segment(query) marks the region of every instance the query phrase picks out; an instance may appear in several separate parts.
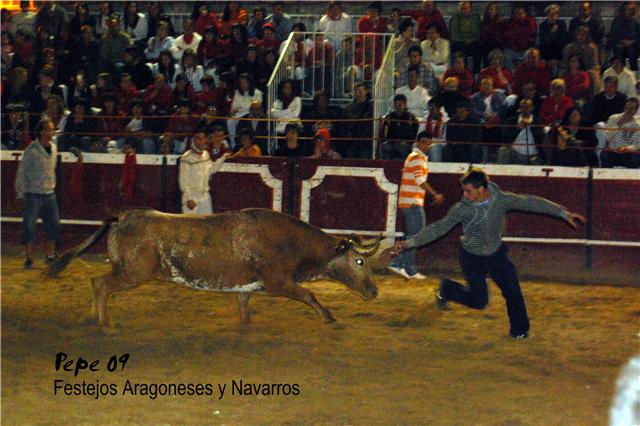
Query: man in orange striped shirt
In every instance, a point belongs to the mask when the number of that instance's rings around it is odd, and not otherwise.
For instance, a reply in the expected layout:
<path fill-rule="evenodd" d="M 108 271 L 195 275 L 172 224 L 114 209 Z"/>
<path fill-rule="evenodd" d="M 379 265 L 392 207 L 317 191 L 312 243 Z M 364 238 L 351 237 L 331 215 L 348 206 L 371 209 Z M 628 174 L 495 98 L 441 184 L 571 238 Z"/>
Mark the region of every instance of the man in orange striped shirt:
<path fill-rule="evenodd" d="M 444 196 L 434 190 L 428 182 L 428 158 L 426 154 L 431 144 L 432 139 L 430 134 L 424 131 L 419 133 L 412 151 L 407 157 L 404 163 L 398 200 L 398 208 L 402 211 L 404 227 L 405 238 L 418 233 L 425 225 L 424 199 L 427 193 L 433 198 L 433 204 L 441 204 L 444 200 Z M 416 253 L 414 248 L 398 254 L 388 267 L 389 270 L 408 279 L 423 279 L 426 277 L 417 271 L 416 264 Z"/>

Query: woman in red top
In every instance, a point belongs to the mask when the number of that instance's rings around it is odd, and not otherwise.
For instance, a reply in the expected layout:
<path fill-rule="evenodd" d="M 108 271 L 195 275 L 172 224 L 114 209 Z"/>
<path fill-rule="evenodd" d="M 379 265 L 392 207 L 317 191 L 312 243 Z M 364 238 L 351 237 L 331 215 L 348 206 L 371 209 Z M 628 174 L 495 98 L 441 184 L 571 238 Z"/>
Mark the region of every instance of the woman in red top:
<path fill-rule="evenodd" d="M 585 102 L 589 97 L 589 92 L 591 85 L 589 74 L 585 71 L 580 59 L 579 55 L 575 54 L 570 56 L 569 61 L 569 68 L 567 72 L 560 77 L 565 81 L 566 87 L 566 95 L 572 98 L 574 102 L 577 101 Z"/>
<path fill-rule="evenodd" d="M 386 33 L 386 19 L 381 16 L 382 8 L 381 2 L 371 2 L 367 7 L 367 15 L 362 17 L 358 22 L 358 28 L 359 32 L 366 33 Z"/>
<path fill-rule="evenodd" d="M 561 79 L 554 79 L 550 85 L 550 94 L 544 101 L 541 108 L 540 115 L 542 123 L 547 125 L 559 122 L 563 119 L 566 111 L 573 106 L 573 101 L 570 97 L 565 95 L 565 82 Z"/>
<path fill-rule="evenodd" d="M 514 77 L 512 71 L 504 66 L 504 55 L 500 49 L 495 49 L 489 53 L 488 57 L 490 66 L 481 70 L 479 79 L 478 80 L 478 84 L 482 79 L 483 77 L 488 76 L 492 77 L 494 84 L 494 88 L 503 90 L 505 95 L 509 95 L 513 93 L 514 81 Z"/>
<path fill-rule="evenodd" d="M 138 99 L 139 95 L 139 91 L 138 90 L 133 83 L 131 75 L 128 73 L 123 73 L 120 79 L 120 83 L 119 88 L 117 92 L 117 108 L 119 113 L 126 116 L 129 112 L 132 104 L 134 100 Z"/>
<path fill-rule="evenodd" d="M 506 64 L 508 67 L 512 68 L 516 65 L 516 61 L 520 61 L 525 51 L 529 48 L 534 46 L 537 29 L 537 25 L 535 19 L 527 14 L 525 5 L 515 3 L 513 7 L 512 17 L 505 24 L 506 54 L 507 59 Z"/>
<path fill-rule="evenodd" d="M 456 77 L 459 81 L 459 93 L 468 98 L 471 96 L 473 88 L 473 75 L 470 70 L 466 68 L 466 59 L 463 53 L 458 52 L 454 55 L 453 66 L 445 71 L 443 78 L 445 80 L 450 77 Z"/>
<path fill-rule="evenodd" d="M 197 55 L 198 63 L 202 65 L 206 68 L 211 61 L 222 56 L 227 56 L 228 52 L 229 42 L 217 38 L 217 31 L 214 26 L 210 26 L 205 31 L 203 35 L 203 40 L 198 44 Z"/>
<path fill-rule="evenodd" d="M 247 10 L 241 6 L 240 2 L 236 1 L 229 1 L 225 6 L 222 16 L 218 23 L 217 29 L 220 36 L 227 37 L 231 34 L 231 29 L 235 24 L 239 24 L 247 28 L 248 18 L 249 18 Z"/>
<path fill-rule="evenodd" d="M 502 49 L 504 46 L 504 36 L 506 20 L 499 14 L 499 6 L 500 2 L 494 1 L 490 1 L 486 6 L 481 22 L 481 27 L 480 40 L 485 52 L 485 58 L 491 52 L 496 49 Z"/>
<path fill-rule="evenodd" d="M 204 3 L 199 6 L 199 14 L 194 23 L 194 31 L 200 34 L 204 34 L 205 29 L 211 26 L 219 27 L 217 15 L 213 11 L 209 11 L 207 4 Z"/>

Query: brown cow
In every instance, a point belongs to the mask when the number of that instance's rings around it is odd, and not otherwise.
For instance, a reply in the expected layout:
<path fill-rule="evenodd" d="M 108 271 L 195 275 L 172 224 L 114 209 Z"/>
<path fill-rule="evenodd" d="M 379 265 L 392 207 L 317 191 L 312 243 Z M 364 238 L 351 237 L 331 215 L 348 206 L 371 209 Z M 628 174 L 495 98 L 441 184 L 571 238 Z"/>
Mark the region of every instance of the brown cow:
<path fill-rule="evenodd" d="M 274 296 L 282 296 L 301 301 L 313 307 L 327 323 L 336 321 L 330 312 L 319 303 L 312 292 L 300 286 L 301 282 L 324 278 L 341 282 L 367 300 L 377 297 L 377 289 L 365 260 L 379 248 L 380 238 L 364 241 L 354 237 L 347 239 L 330 236 L 319 229 L 288 215 L 265 209 L 247 209 L 208 216 L 168 214 L 152 210 L 129 210 L 106 220 L 99 230 L 78 246 L 68 252 L 47 269 L 47 273 L 53 277 L 63 270 L 73 258 L 81 254 L 94 244 L 109 230 L 108 249 L 112 267 L 111 273 L 92 279 L 94 297 L 93 312 L 100 325 L 109 328 L 110 324 L 107 312 L 107 296 L 116 291 L 134 288 L 145 282 L 154 280 L 169 281 L 196 289 L 237 293 L 242 322 L 249 322 L 248 301 L 251 293 L 255 292 Z"/>

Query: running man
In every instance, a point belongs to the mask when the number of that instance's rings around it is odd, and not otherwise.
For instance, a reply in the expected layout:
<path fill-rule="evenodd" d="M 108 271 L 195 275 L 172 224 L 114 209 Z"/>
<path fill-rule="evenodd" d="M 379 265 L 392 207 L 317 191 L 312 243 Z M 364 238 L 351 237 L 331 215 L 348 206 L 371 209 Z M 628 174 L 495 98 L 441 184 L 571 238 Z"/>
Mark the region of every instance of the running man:
<path fill-rule="evenodd" d="M 473 168 L 460 178 L 464 198 L 454 205 L 445 217 L 425 227 L 417 234 L 404 241 L 397 242 L 393 251 L 394 255 L 413 248 L 429 244 L 446 234 L 459 223 L 462 223 L 463 233 L 459 261 L 468 285 L 465 286 L 448 279 L 443 279 L 436 294 L 436 306 L 441 309 L 446 309 L 449 301 L 456 302 L 475 309 L 484 309 L 488 302 L 488 293 L 486 281 L 487 274 L 496 282 L 506 300 L 510 326 L 510 336 L 515 339 L 527 339 L 530 325 L 516 269 L 508 255 L 508 248 L 502 241 L 503 224 L 506 213 L 511 210 L 516 210 L 547 214 L 563 219 L 575 229 L 579 223 L 584 223 L 585 219 L 582 215 L 568 211 L 563 207 L 541 197 L 503 192 L 481 169 Z"/>

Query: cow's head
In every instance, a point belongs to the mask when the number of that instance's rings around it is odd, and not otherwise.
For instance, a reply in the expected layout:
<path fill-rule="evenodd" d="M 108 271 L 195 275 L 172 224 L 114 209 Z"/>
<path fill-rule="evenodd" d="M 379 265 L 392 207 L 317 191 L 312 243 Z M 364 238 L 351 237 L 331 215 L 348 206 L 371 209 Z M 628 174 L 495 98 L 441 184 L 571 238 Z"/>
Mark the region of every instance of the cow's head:
<path fill-rule="evenodd" d="M 352 290 L 362 295 L 365 300 L 373 300 L 377 295 L 377 288 L 375 283 L 372 278 L 370 269 L 367 263 L 367 258 L 375 253 L 380 246 L 381 236 L 370 240 L 363 240 L 354 235 L 347 239 L 340 239 L 336 244 L 335 249 L 338 254 L 328 265 L 327 269 L 327 273 L 329 277 L 345 284 Z"/>

